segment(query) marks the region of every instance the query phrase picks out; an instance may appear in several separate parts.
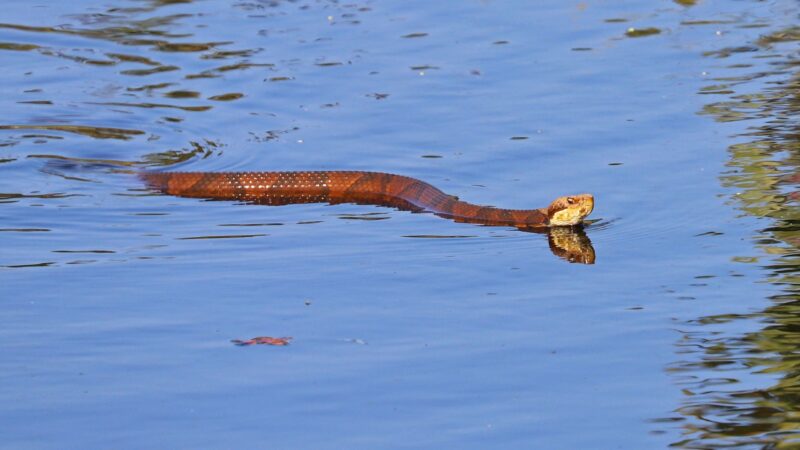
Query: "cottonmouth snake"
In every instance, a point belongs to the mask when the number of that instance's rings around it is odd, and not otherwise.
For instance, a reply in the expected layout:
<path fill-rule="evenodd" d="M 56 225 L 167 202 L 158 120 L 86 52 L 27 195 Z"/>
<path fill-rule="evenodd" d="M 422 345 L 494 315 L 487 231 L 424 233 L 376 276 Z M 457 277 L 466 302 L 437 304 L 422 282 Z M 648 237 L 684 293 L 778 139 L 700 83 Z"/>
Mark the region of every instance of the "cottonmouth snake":
<path fill-rule="evenodd" d="M 580 227 L 582 220 L 593 210 L 593 196 L 586 194 L 558 198 L 546 208 L 527 210 L 514 210 L 480 206 L 461 201 L 456 197 L 448 195 L 428 183 L 409 177 L 385 173 L 346 171 L 319 171 L 317 172 L 143 172 L 139 175 L 151 188 L 176 196 L 223 200 L 233 200 L 266 205 L 282 205 L 300 203 L 349 203 L 382 205 L 417 212 L 428 212 L 457 221 L 490 225 L 514 226 L 522 230 L 547 234 L 550 249 L 556 255 L 570 262 L 595 264 L 595 252 L 590 240 Z"/>
<path fill-rule="evenodd" d="M 456 221 L 489 225 L 512 226 L 522 229 L 541 229 L 549 227 L 580 225 L 585 217 L 592 211 L 594 203 L 592 195 L 584 194 L 556 198 L 547 208 L 524 210 L 515 210 L 475 205 L 446 194 L 430 184 L 414 178 L 387 173 L 352 171 L 305 171 L 301 172 L 144 172 L 139 175 L 150 187 L 174 196 L 227 200 L 234 200 L 267 205 L 282 205 L 300 203 L 349 203 L 381 205 L 417 212 L 430 212 Z"/>

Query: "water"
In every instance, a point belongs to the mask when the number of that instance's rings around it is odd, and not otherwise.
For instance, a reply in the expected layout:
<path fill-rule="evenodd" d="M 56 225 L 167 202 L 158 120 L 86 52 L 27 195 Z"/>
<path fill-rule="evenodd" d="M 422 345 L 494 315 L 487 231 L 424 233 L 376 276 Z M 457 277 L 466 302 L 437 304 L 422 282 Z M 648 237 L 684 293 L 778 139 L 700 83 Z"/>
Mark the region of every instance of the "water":
<path fill-rule="evenodd" d="M 796 175 L 797 3 L 788 1 L 692 2 L 326 2 L 119 1 L 5 2 L 0 27 L 0 181 L 0 448 L 666 448 L 789 448 L 796 443 L 797 244 Z M 592 191 L 598 202 L 586 232 L 596 254 L 595 265 L 571 264 L 551 252 L 546 235 L 443 221 L 440 217 L 361 205 L 299 205 L 268 207 L 167 197 L 146 190 L 131 172 L 139 168 L 175 170 L 376 170 L 415 176 L 467 201 L 513 208 L 545 207 L 555 196 Z M 229 341 L 260 336 L 293 337 L 289 346 L 237 346 Z"/>

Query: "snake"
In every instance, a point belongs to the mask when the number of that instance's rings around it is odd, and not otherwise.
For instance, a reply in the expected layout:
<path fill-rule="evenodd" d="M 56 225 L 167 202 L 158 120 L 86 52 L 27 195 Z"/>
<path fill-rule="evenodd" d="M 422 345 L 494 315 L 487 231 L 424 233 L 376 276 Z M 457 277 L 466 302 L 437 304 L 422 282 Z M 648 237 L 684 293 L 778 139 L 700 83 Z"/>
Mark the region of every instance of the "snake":
<path fill-rule="evenodd" d="M 581 194 L 558 197 L 545 208 L 531 209 L 509 209 L 477 205 L 447 194 L 427 182 L 411 177 L 389 173 L 360 171 L 336 171 L 205 172 L 140 172 L 139 176 L 150 188 L 173 196 L 219 200 L 228 200 L 267 205 L 282 205 L 302 203 L 327 203 L 331 204 L 348 203 L 377 205 L 415 212 L 427 212 L 459 222 L 496 226 L 512 226 L 524 230 L 540 230 L 555 227 L 574 227 L 582 225 L 583 219 L 591 213 L 594 207 L 594 197 L 590 194 Z"/>

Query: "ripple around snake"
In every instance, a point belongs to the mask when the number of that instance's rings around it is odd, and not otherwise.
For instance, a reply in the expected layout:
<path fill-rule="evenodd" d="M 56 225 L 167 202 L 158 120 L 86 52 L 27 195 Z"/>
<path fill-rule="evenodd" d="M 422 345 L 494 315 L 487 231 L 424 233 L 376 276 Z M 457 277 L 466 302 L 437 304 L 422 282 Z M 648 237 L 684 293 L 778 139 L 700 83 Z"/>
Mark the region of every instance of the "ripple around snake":
<path fill-rule="evenodd" d="M 606 221 L 601 221 L 586 227 L 587 234 L 597 243 L 601 242 L 612 243 L 626 242 L 632 245 L 636 242 L 650 240 L 666 239 L 671 235 L 681 230 L 683 226 L 676 224 L 672 224 L 664 222 L 657 225 L 649 224 L 645 225 L 634 223 L 630 218 L 622 219 L 619 218 Z"/>
<path fill-rule="evenodd" d="M 658 240 L 669 239 L 679 235 L 686 237 L 687 230 L 695 230 L 702 226 L 703 216 L 689 210 L 698 206 L 682 206 L 683 210 L 673 208 L 669 210 L 656 208 L 639 208 L 621 204 L 603 205 L 601 197 L 598 201 L 600 210 L 611 208 L 625 211 L 625 215 L 599 216 L 590 215 L 585 229 L 588 235 L 596 242 L 618 243 L 622 242 L 633 243 L 645 240 Z M 690 237 L 701 232 L 690 232 Z"/>

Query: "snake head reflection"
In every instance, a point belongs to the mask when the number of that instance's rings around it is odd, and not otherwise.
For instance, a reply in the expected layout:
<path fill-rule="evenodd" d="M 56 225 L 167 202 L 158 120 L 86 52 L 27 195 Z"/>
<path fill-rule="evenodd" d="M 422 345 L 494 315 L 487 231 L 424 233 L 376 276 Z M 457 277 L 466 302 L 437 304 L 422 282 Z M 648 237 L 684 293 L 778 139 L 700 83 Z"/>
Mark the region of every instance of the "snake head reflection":
<path fill-rule="evenodd" d="M 553 201 L 547 209 L 547 214 L 550 226 L 572 226 L 581 224 L 584 218 L 592 212 L 594 205 L 594 197 L 590 194 L 579 194 L 577 195 L 560 197 Z"/>
<path fill-rule="evenodd" d="M 595 251 L 590 240 L 584 231 L 580 228 L 566 227 L 554 227 L 549 230 L 548 235 L 548 240 L 550 248 L 553 254 L 571 263 L 594 264 L 596 256 Z"/>
<path fill-rule="evenodd" d="M 520 231 L 539 234 L 547 234 L 549 246 L 553 254 L 571 263 L 591 264 L 595 263 L 596 256 L 594 248 L 589 238 L 581 226 L 558 226 L 549 228 L 542 228 L 518 227 Z"/>

